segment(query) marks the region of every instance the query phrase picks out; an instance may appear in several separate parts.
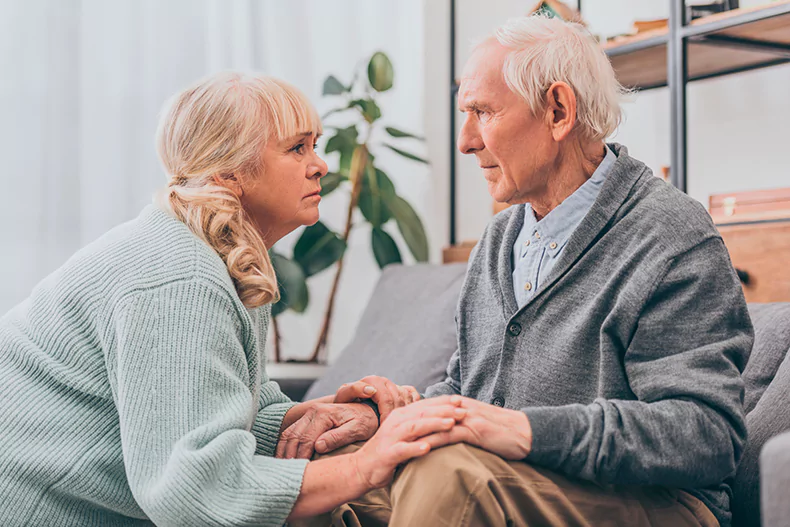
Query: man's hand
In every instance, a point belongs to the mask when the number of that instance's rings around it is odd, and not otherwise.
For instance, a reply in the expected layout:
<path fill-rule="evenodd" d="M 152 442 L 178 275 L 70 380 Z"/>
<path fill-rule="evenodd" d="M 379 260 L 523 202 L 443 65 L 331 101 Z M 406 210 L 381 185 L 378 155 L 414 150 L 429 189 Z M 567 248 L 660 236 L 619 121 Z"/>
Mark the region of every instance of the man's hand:
<path fill-rule="evenodd" d="M 359 381 L 341 386 L 335 396 L 333 403 L 349 403 L 364 399 L 369 399 L 376 403 L 382 422 L 384 422 L 391 412 L 396 408 L 402 407 L 420 399 L 420 395 L 414 387 L 406 385 L 400 386 L 383 377 L 375 376 L 367 376 Z"/>
<path fill-rule="evenodd" d="M 290 459 L 297 458 L 310 459 L 315 451 L 322 454 L 332 451 L 352 443 L 369 439 L 376 432 L 379 423 L 374 411 L 369 406 L 362 404 L 334 404 L 316 403 L 306 410 L 302 416 L 282 432 L 274 457 Z"/>
<path fill-rule="evenodd" d="M 433 447 L 450 443 L 457 443 L 462 442 L 473 445 L 498 455 L 506 460 L 522 460 L 531 452 L 532 438 L 532 430 L 527 416 L 522 412 L 499 407 L 462 396 L 461 408 L 466 409 L 466 415 L 452 430 L 438 434 L 433 437 L 426 439 Z"/>

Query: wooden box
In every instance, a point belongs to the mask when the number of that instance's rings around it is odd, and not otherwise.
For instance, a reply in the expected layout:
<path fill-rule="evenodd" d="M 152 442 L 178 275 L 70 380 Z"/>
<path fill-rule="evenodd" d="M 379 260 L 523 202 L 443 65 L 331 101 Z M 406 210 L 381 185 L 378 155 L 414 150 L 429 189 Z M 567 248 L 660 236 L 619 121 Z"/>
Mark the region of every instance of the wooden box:
<path fill-rule="evenodd" d="M 742 192 L 712 195 L 709 200 L 709 210 L 729 251 L 733 263 L 741 279 L 747 302 L 790 302 L 790 188 L 770 190 Z"/>

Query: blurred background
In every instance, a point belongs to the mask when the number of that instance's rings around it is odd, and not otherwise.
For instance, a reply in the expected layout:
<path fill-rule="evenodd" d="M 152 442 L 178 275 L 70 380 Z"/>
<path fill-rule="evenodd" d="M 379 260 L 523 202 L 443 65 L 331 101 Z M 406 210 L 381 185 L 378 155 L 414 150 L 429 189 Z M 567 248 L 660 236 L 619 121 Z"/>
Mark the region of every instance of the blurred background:
<path fill-rule="evenodd" d="M 136 216 L 166 179 L 155 154 L 153 138 L 160 108 L 168 96 L 207 74 L 229 69 L 255 71 L 283 78 L 301 88 L 323 114 L 337 106 L 337 96 L 323 95 L 329 74 L 348 84 L 355 68 L 364 72 L 371 55 L 381 50 L 390 59 L 394 75 L 393 87 L 376 95 L 382 123 L 425 139 L 404 138 L 403 149 L 429 162 L 416 162 L 388 149 L 376 150 L 376 166 L 385 167 L 400 196 L 409 202 L 421 220 L 428 243 L 428 261 L 439 263 L 447 246 L 477 239 L 493 213 L 493 205 L 475 159 L 451 153 L 461 114 L 451 123 L 451 56 L 458 76 L 472 44 L 512 16 L 524 16 L 540 6 L 533 1 L 513 0 L 0 0 L 0 102 L 3 108 L 0 135 L 3 205 L 0 209 L 0 315 L 26 298 L 35 284 L 80 248 L 111 228 Z M 790 37 L 784 53 L 740 66 L 688 84 L 686 94 L 686 191 L 707 206 L 712 195 L 790 186 L 787 156 L 790 131 Z M 625 144 L 633 156 L 646 162 L 659 177 L 671 166 L 670 91 L 652 76 L 658 66 L 634 54 L 630 63 L 620 63 L 642 87 L 625 105 L 626 120 L 610 140 Z M 351 338 L 380 271 L 371 243 L 370 226 L 359 220 L 349 239 L 325 358 L 331 363 Z M 634 37 L 635 25 L 665 39 L 651 48 L 663 57 L 663 80 L 666 84 L 666 36 L 671 0 L 583 0 L 564 3 L 576 11 L 603 45 L 613 49 Z M 302 314 L 287 310 L 277 317 L 283 360 L 306 359 L 312 354 L 335 272 L 327 270 L 309 278 L 310 302 Z M 334 231 L 343 232 L 349 193 L 337 190 L 321 203 L 322 221 Z M 689 2 L 685 14 L 689 19 L 733 7 L 729 2 Z M 743 13 L 788 3 L 742 0 L 736 6 Z M 277 243 L 278 252 L 290 253 L 299 236 L 300 231 Z M 346 126 L 355 117 L 339 113 L 331 118 L 335 126 Z M 325 156 L 332 171 L 339 170 L 337 153 Z M 386 227 L 400 246 L 404 241 L 398 228 Z M 455 215 L 451 218 L 451 171 L 455 189 Z M 404 263 L 414 262 L 411 251 L 401 250 Z M 787 37 L 790 18 L 778 29 Z M 740 51 L 721 51 L 724 60 Z"/>

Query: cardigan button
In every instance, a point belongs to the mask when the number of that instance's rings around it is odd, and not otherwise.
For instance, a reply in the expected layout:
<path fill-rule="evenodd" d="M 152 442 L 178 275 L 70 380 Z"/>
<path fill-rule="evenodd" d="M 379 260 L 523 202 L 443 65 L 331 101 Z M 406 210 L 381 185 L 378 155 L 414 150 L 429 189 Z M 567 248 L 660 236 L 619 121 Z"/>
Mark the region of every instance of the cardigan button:
<path fill-rule="evenodd" d="M 508 329 L 508 333 L 513 336 L 517 336 L 521 333 L 522 329 L 521 325 L 517 323 L 513 323 L 509 325 Z"/>
<path fill-rule="evenodd" d="M 496 397 L 492 402 L 493 405 L 499 407 L 503 407 L 504 405 L 504 399 L 500 397 Z"/>

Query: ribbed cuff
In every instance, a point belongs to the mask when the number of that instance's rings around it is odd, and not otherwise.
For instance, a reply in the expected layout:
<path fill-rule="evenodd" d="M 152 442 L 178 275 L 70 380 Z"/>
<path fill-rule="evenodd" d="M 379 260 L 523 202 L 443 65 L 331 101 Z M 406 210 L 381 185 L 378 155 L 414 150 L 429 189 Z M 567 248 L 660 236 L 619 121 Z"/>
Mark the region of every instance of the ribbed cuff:
<path fill-rule="evenodd" d="M 267 490 L 266 501 L 271 504 L 264 521 L 265 525 L 280 526 L 284 525 L 295 504 L 301 491 L 305 471 L 309 460 L 303 459 L 291 459 L 285 460 L 254 457 L 252 466 L 253 470 L 262 472 L 268 480 L 272 482 L 271 488 Z M 277 463 L 273 468 L 272 462 Z"/>
<path fill-rule="evenodd" d="M 285 403 L 277 403 L 268 405 L 259 411 L 254 422 L 251 430 L 256 439 L 256 454 L 273 457 L 279 440 L 280 430 L 285 415 L 296 403 L 290 402 Z"/>

